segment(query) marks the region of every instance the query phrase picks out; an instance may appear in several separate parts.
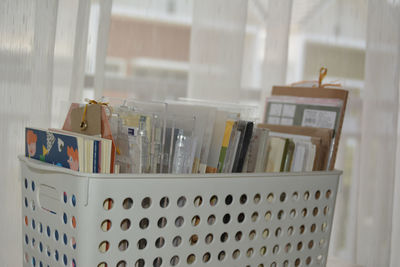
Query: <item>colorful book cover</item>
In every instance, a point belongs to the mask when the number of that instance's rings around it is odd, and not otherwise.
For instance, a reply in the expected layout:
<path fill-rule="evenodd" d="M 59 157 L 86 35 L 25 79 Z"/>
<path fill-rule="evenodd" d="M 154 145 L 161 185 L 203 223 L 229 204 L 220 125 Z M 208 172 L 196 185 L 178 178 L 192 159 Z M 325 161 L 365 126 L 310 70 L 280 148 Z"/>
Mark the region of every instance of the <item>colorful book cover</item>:
<path fill-rule="evenodd" d="M 25 137 L 26 142 L 25 147 L 25 156 L 55 165 L 71 169 L 79 172 L 78 139 L 75 137 L 56 133 L 40 129 L 26 128 Z"/>
<path fill-rule="evenodd" d="M 226 123 L 225 130 L 221 147 L 219 159 L 217 168 L 217 172 L 220 173 L 222 172 L 225 158 L 226 157 L 226 153 L 228 148 L 232 130 L 235 121 L 231 120 L 227 120 Z"/>

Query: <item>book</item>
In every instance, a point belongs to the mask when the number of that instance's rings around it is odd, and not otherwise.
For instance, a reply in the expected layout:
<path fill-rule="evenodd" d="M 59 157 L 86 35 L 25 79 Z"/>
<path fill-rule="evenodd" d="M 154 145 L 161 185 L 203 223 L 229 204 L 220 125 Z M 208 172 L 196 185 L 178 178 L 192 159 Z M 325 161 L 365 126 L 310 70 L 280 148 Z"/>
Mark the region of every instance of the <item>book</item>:
<path fill-rule="evenodd" d="M 236 168 L 235 172 L 242 172 L 245 159 L 253 132 L 254 123 L 252 122 L 247 122 L 246 128 L 244 133 L 243 144 L 240 151 L 237 169 Z"/>
<path fill-rule="evenodd" d="M 81 156 L 79 157 L 83 159 L 81 166 L 84 166 L 82 171 L 86 172 L 99 173 L 111 173 L 112 148 L 113 142 L 112 140 L 95 136 L 91 136 L 74 132 L 63 130 L 61 129 L 49 128 L 49 131 L 60 133 L 66 135 L 78 137 L 78 141 L 82 142 L 82 146 L 86 148 L 79 151 Z M 93 152 L 93 161 L 90 161 L 90 163 L 86 163 L 90 158 Z M 91 147 L 90 142 L 93 142 L 93 147 L 89 148 L 89 146 Z M 88 147 L 86 145 L 87 142 Z"/>
<path fill-rule="evenodd" d="M 252 156 L 249 160 L 249 167 L 250 165 L 248 172 L 253 172 L 253 171 L 258 173 L 260 172 L 264 172 L 266 167 L 268 156 L 268 141 L 270 129 L 261 128 L 257 128 L 258 136 L 258 146 L 256 150 L 258 152 L 254 153 L 256 155 L 254 160 L 253 161 Z M 254 171 L 252 167 L 251 167 L 254 161 L 255 160 L 255 161 Z"/>
<path fill-rule="evenodd" d="M 240 137 L 237 149 L 234 160 L 232 170 L 232 172 L 238 172 L 239 160 L 239 159 L 241 155 L 241 151 L 243 147 L 244 143 L 245 134 L 247 126 L 247 121 L 241 120 L 238 123 L 237 131 L 241 132 L 240 133 Z"/>
<path fill-rule="evenodd" d="M 329 153 L 327 170 L 333 170 L 339 145 L 340 137 L 343 124 L 344 116 L 347 104 L 348 95 L 348 91 L 343 89 L 323 88 L 299 87 L 274 86 L 272 89 L 272 96 L 286 96 L 302 98 L 310 98 L 319 99 L 318 101 L 326 105 L 329 104 L 329 101 L 335 101 L 334 99 L 341 101 L 340 111 L 336 119 L 337 120 L 334 131 Z M 316 118 L 321 115 L 311 113 L 307 115 L 311 118 L 308 122 L 305 122 L 304 126 L 310 126 L 315 127 L 313 123 L 317 123 L 317 119 L 313 120 L 312 118 Z M 323 99 L 328 102 L 321 102 L 320 99 Z M 266 123 L 266 116 L 264 120 Z M 323 112 L 321 116 L 322 118 Z"/>
<path fill-rule="evenodd" d="M 220 154 L 217 167 L 217 172 L 220 173 L 222 172 L 225 159 L 227 150 L 229 145 L 232 129 L 234 125 L 235 121 L 231 120 L 227 120 L 225 124 L 225 129 L 222 141 L 220 152 Z"/>
<path fill-rule="evenodd" d="M 285 138 L 275 137 L 270 137 L 269 139 L 268 154 L 268 158 L 266 167 L 265 171 L 268 172 L 280 172 L 284 170 L 284 165 L 289 143 L 289 139 Z"/>
<path fill-rule="evenodd" d="M 330 152 L 331 143 L 333 136 L 333 130 L 324 128 L 303 127 L 299 126 L 272 125 L 269 124 L 258 124 L 257 127 L 269 129 L 271 135 L 280 137 L 289 138 L 296 140 L 306 140 L 317 146 L 316 147 L 316 153 L 314 165 L 312 170 L 319 171 L 328 169 L 328 163 Z"/>
<path fill-rule="evenodd" d="M 283 162 L 282 161 L 281 171 L 287 172 L 291 171 L 293 156 L 295 149 L 295 143 L 293 140 L 289 139 L 288 138 L 288 143 L 286 149 Z M 313 161 L 313 158 L 312 159 Z"/>
<path fill-rule="evenodd" d="M 238 124 L 238 122 L 235 122 L 232 131 L 229 144 L 227 151 L 227 154 L 225 158 L 223 170 L 222 172 L 225 173 L 231 173 L 232 171 L 234 162 L 238 147 L 239 141 L 241 136 L 241 132 L 237 130 Z"/>
<path fill-rule="evenodd" d="M 25 155 L 30 158 L 38 160 L 62 167 L 77 171 L 81 170 L 83 168 L 82 161 L 79 160 L 79 150 L 83 149 L 81 140 L 78 142 L 79 137 L 72 136 L 53 132 L 43 129 L 37 128 L 27 128 L 25 130 Z"/>

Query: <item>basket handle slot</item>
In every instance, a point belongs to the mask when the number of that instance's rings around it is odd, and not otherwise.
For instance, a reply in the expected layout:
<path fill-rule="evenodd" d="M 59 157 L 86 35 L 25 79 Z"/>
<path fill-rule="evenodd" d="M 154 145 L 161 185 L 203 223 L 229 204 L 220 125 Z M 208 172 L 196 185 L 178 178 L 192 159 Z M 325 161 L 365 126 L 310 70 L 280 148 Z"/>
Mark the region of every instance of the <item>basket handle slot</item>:
<path fill-rule="evenodd" d="M 39 189 L 39 204 L 42 209 L 52 214 L 57 214 L 58 212 L 60 202 L 59 195 L 56 189 L 55 188 L 44 184 L 40 184 Z"/>

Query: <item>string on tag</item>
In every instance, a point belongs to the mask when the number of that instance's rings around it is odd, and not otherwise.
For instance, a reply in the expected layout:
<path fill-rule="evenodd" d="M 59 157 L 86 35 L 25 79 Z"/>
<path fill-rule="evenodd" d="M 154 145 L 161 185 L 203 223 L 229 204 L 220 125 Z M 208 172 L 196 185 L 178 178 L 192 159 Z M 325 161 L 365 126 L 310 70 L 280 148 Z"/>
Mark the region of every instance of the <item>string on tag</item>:
<path fill-rule="evenodd" d="M 323 84 L 323 81 L 324 79 L 327 75 L 328 69 L 325 67 L 321 67 L 320 69 L 318 81 L 302 81 L 296 82 L 291 84 L 291 86 L 299 86 L 303 85 L 307 87 L 316 87 L 320 88 L 331 87 L 341 87 L 343 86 L 339 83 L 327 83 Z"/>

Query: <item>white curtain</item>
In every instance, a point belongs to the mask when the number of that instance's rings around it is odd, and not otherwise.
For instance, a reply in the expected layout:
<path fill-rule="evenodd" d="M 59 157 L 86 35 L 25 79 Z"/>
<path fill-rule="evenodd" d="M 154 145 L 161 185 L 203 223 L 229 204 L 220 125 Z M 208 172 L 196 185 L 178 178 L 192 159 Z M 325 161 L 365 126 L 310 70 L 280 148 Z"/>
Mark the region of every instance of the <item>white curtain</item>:
<path fill-rule="evenodd" d="M 362 118 L 362 133 L 361 137 L 359 191 L 357 219 L 357 262 L 365 266 L 400 266 L 399 253 L 400 249 L 399 238 L 399 214 L 400 204 L 398 200 L 400 181 L 397 167 L 400 162 L 400 156 L 397 152 L 398 140 L 399 85 L 400 63 L 400 10 L 399 3 L 394 1 L 386 1 L 370 0 L 368 8 L 367 44 L 365 74 L 365 85 L 364 106 Z"/>
<path fill-rule="evenodd" d="M 249 1 L 261 9 L 268 7 L 261 12 L 265 17 L 266 40 L 263 56 L 264 61 L 260 104 L 272 85 L 285 83 L 285 75 L 291 81 L 306 77 L 306 71 L 291 62 L 290 53 L 302 55 L 306 52 L 305 48 L 289 46 L 294 24 L 313 14 L 320 14 L 327 9 L 328 14 L 344 16 L 347 12 L 358 23 L 359 7 L 368 7 L 364 78 L 361 98 L 363 99 L 361 141 L 356 147 L 352 170 L 351 198 L 345 198 L 343 192 L 339 192 L 337 215 L 345 209 L 348 214 L 345 225 L 340 223 L 342 216 L 337 216 L 333 232 L 330 257 L 344 257 L 348 261 L 364 266 L 399 266 L 400 236 L 400 151 L 398 114 L 399 107 L 400 41 L 400 3 L 396 0 L 358 0 L 346 0 L 341 3 L 353 3 L 354 9 L 329 9 L 329 4 L 338 0 L 321 1 L 271 0 L 194 0 L 192 31 L 191 36 L 188 96 L 209 99 L 213 94 L 221 100 L 229 93 L 229 101 L 240 101 L 242 63 Z M 0 266 L 22 267 L 21 228 L 21 202 L 19 168 L 17 155 L 24 152 L 24 127 L 29 125 L 39 127 L 60 126 L 68 102 L 82 100 L 84 89 L 86 55 L 88 39 L 88 33 L 91 1 L 87 0 L 2 0 L 0 4 L 0 145 L 2 152 L 0 166 L 2 173 L 0 183 L 0 199 L 3 208 L 0 217 L 0 241 L 2 245 L 0 252 Z M 95 89 L 94 95 L 101 95 L 104 75 L 105 54 L 107 50 L 107 34 L 112 1 L 100 1 L 100 17 L 104 19 L 98 29 L 96 50 Z M 326 27 L 327 38 L 334 43 L 339 27 Z M 347 158 L 342 149 L 338 159 L 345 163 Z M 345 25 L 345 31 L 351 31 L 353 24 Z M 343 254 L 339 248 L 341 243 L 346 243 Z M 340 168 L 347 170 L 345 164 L 338 164 Z M 319 23 L 324 25 L 324 18 L 320 17 Z M 304 15 L 304 7 L 311 11 Z"/>

